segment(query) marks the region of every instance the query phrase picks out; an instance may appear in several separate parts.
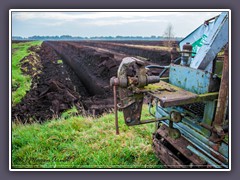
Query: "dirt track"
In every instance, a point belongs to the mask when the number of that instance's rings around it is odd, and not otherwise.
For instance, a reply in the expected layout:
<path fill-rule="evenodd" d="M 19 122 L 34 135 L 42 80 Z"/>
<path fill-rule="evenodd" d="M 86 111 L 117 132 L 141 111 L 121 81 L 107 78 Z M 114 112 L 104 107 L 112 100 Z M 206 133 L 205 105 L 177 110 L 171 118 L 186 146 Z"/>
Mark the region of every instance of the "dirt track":
<path fill-rule="evenodd" d="M 134 56 L 137 52 L 144 58 L 151 56 L 163 55 L 158 57 L 162 58 L 165 57 L 163 61 L 158 61 L 158 63 L 164 65 L 168 64 L 170 60 L 169 55 L 165 52 L 154 52 L 150 50 L 135 49 L 125 50 L 128 48 L 121 45 L 118 45 L 113 46 L 105 42 L 104 43 L 96 42 L 58 42 L 49 41 L 47 42 L 43 42 L 40 50 L 38 49 L 37 54 L 39 55 L 41 64 L 39 65 L 41 72 L 33 77 L 31 90 L 26 95 L 21 102 L 12 108 L 12 112 L 13 120 L 16 120 L 28 123 L 37 121 L 40 122 L 57 117 L 64 111 L 70 108 L 74 105 L 78 108 L 80 113 L 100 114 L 105 111 L 113 107 L 112 89 L 109 85 L 109 81 L 112 76 L 116 76 L 117 69 L 122 59 L 127 56 Z M 147 61 L 146 61 L 146 65 L 152 63 Z M 63 60 L 60 64 L 58 60 Z M 145 52 L 141 54 L 141 50 Z M 32 67 L 28 67 L 29 71 Z"/>

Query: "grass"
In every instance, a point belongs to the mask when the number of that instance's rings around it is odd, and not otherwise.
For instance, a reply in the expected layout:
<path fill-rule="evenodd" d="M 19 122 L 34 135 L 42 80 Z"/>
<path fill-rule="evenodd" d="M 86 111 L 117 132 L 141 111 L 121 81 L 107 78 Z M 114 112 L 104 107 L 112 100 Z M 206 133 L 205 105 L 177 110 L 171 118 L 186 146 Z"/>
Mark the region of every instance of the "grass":
<path fill-rule="evenodd" d="M 61 118 L 47 122 L 43 124 L 37 124 L 26 125 L 13 123 L 12 128 L 12 168 L 163 168 L 154 154 L 151 146 L 152 142 L 151 135 L 154 130 L 154 124 L 149 124 L 130 127 L 126 126 L 123 121 L 123 114 L 119 112 L 119 119 L 120 135 L 115 135 L 114 118 L 114 113 L 107 114 L 95 119 L 91 117 L 84 117 L 76 115 L 76 109 L 73 108 L 61 116 Z M 143 112 L 143 118 L 146 119 L 148 114 L 146 106 Z"/>
<path fill-rule="evenodd" d="M 61 60 L 57 60 L 57 64 L 63 64 L 63 61 Z"/>
<path fill-rule="evenodd" d="M 28 56 L 32 52 L 28 50 L 29 47 L 39 45 L 37 46 L 41 45 L 42 42 L 40 41 L 31 41 L 33 42 L 14 43 L 12 45 L 12 87 L 17 90 L 12 92 L 12 104 L 14 105 L 20 102 L 21 100 L 25 95 L 28 90 L 30 90 L 31 84 L 31 77 L 23 74 L 20 68 L 21 65 L 20 62 L 24 57 Z"/>

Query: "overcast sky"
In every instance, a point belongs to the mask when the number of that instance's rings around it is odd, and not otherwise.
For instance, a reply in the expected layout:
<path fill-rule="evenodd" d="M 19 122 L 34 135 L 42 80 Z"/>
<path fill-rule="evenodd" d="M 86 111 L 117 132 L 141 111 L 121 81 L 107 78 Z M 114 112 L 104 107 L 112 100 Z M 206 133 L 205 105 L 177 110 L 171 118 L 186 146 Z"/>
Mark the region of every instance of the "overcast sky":
<path fill-rule="evenodd" d="M 12 36 L 18 36 L 27 37 L 35 35 L 47 36 L 66 35 L 87 37 L 96 36 L 153 36 L 151 35 L 162 36 L 166 28 L 170 24 L 172 24 L 175 37 L 184 37 L 187 35 L 199 26 L 206 20 L 219 14 L 222 12 L 12 12 Z"/>

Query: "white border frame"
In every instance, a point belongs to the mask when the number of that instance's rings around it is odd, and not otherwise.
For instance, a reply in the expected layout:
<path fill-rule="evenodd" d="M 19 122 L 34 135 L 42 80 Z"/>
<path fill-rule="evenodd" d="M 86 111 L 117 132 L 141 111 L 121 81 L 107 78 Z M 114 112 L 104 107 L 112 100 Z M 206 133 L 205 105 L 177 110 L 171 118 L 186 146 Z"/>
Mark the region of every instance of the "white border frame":
<path fill-rule="evenodd" d="M 9 68 L 9 171 L 231 171 L 231 115 L 231 10 L 229 9 L 10 9 L 9 12 Z M 12 63 L 12 47 L 11 49 L 12 43 L 12 12 L 22 12 L 20 11 L 29 12 L 36 12 L 34 11 L 42 12 L 63 12 L 67 11 L 72 12 L 85 12 L 92 11 L 99 12 L 106 11 L 104 12 L 113 11 L 120 11 L 124 12 L 129 11 L 133 12 L 138 11 L 147 11 L 152 12 L 150 11 L 172 12 L 178 12 L 209 11 L 214 12 L 223 11 L 227 11 L 229 15 L 229 113 L 229 165 L 229 169 L 53 169 L 26 169 L 12 169 L 11 164 L 12 166 L 11 158 L 12 160 L 12 152 L 11 154 L 12 146 L 12 118 L 11 120 L 12 113 L 11 108 L 12 110 L 12 100 L 11 102 L 12 95 L 11 91 L 12 71 L 11 67 Z"/>

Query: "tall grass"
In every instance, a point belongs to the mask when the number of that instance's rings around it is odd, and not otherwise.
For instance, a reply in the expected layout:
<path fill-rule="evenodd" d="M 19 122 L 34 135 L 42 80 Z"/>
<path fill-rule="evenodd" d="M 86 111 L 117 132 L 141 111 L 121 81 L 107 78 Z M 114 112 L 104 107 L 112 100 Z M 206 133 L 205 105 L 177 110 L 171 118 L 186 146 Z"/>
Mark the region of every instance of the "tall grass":
<path fill-rule="evenodd" d="M 95 119 L 91 117 L 83 117 L 70 114 L 76 111 L 74 109 L 63 114 L 61 118 L 47 122 L 43 124 L 33 124 L 29 125 L 17 124 L 13 124 L 12 129 L 12 168 L 163 168 L 154 154 L 151 147 L 152 141 L 152 133 L 154 130 L 154 124 L 149 124 L 130 127 L 126 126 L 123 121 L 123 114 L 119 112 L 119 119 L 120 135 L 115 135 L 114 118 L 114 113 L 107 114 Z M 144 108 L 143 117 L 144 119 L 148 118 L 147 108 Z M 66 115 L 70 112 L 69 116 Z"/>
<path fill-rule="evenodd" d="M 13 91 L 12 94 L 12 104 L 14 105 L 20 102 L 21 100 L 25 95 L 28 90 L 30 90 L 31 84 L 31 77 L 23 74 L 20 68 L 21 66 L 20 61 L 25 57 L 27 56 L 32 52 L 27 49 L 32 46 L 41 45 L 42 42 L 40 41 L 33 41 L 31 42 L 13 43 L 12 46 L 12 87 L 16 87 L 16 91 Z"/>

